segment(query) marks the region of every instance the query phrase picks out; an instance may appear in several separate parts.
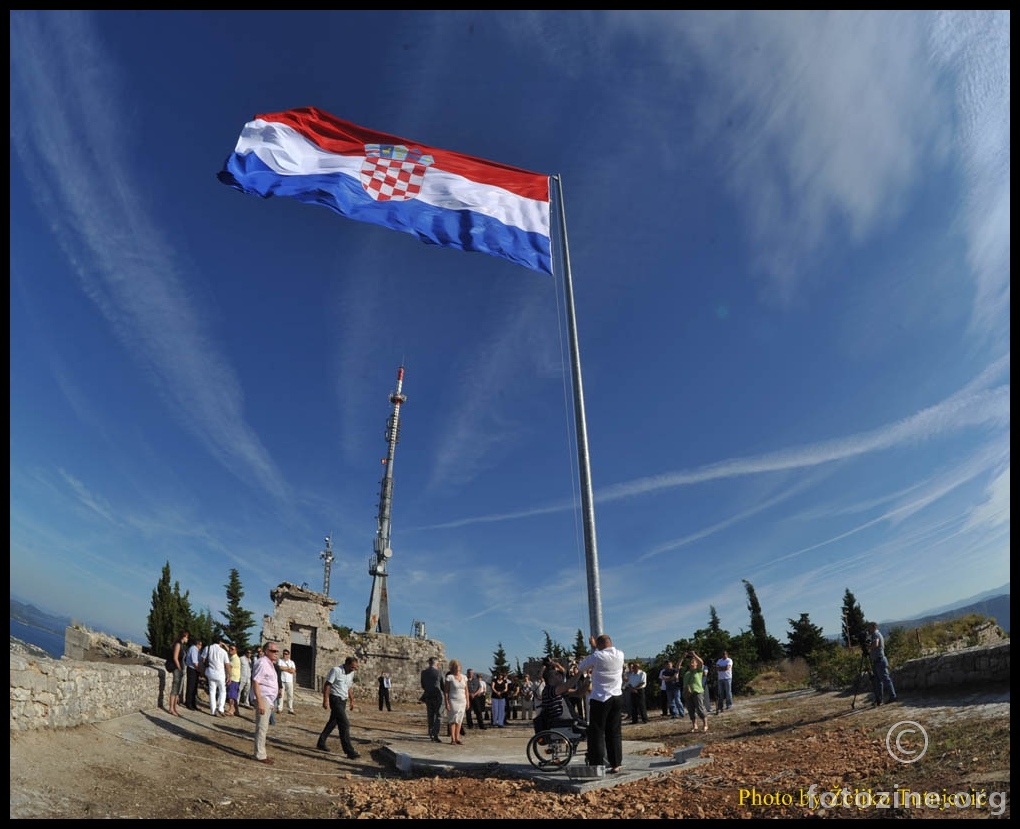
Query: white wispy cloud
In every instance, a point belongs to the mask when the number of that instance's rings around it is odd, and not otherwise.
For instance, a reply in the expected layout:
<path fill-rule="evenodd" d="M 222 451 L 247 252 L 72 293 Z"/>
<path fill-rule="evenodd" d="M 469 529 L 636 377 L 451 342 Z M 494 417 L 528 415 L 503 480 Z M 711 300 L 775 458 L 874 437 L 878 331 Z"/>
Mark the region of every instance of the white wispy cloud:
<path fill-rule="evenodd" d="M 596 493 L 597 503 L 606 503 L 661 491 L 666 489 L 728 478 L 814 467 L 903 446 L 916 445 L 969 428 L 980 427 L 1008 427 L 1010 422 L 1010 388 L 1008 384 L 989 389 L 976 387 L 990 383 L 1009 368 L 1009 359 L 1005 356 L 964 389 L 941 402 L 902 420 L 877 429 L 831 440 L 754 456 L 730 459 L 692 469 L 665 473 L 609 486 Z M 428 526 L 421 529 L 442 529 L 475 524 L 527 518 L 575 508 L 573 504 L 563 502 L 525 510 L 466 518 Z"/>
<path fill-rule="evenodd" d="M 244 481 L 254 480 L 275 497 L 285 497 L 288 488 L 271 457 L 244 417 L 244 396 L 238 376 L 213 338 L 201 308 L 190 296 L 185 269 L 172 241 L 146 206 L 144 195 L 130 188 L 133 177 L 125 164 L 135 151 L 130 145 L 131 123 L 119 106 L 119 83 L 116 67 L 107 61 L 89 15 L 79 13 L 17 13 L 11 15 L 11 140 L 41 211 L 45 212 L 88 297 L 95 303 L 126 350 L 140 362 L 178 420 L 227 468 Z"/>
<path fill-rule="evenodd" d="M 1008 347 L 1010 292 L 1010 72 L 1010 10 L 943 11 L 934 15 L 930 40 L 935 60 L 951 72 L 956 81 L 957 138 L 965 196 L 961 221 L 968 245 L 968 260 L 976 285 L 972 325 L 975 334 L 982 339 L 993 337 L 1001 347 Z"/>
<path fill-rule="evenodd" d="M 1008 348 L 1010 277 L 1010 10 L 926 11 L 769 11 L 612 12 L 599 30 L 604 39 L 615 30 L 630 38 L 637 31 L 648 49 L 657 48 L 673 80 L 689 79 L 694 71 L 690 58 L 696 55 L 699 76 L 712 92 L 700 97 L 694 119 L 700 144 L 727 153 L 727 183 L 741 209 L 761 269 L 779 298 L 794 299 L 834 233 L 851 247 L 888 230 L 926 181 L 928 170 L 952 165 L 962 182 L 965 198 L 959 201 L 958 225 L 967 242 L 968 279 L 974 284 L 973 334 Z"/>
<path fill-rule="evenodd" d="M 667 552 L 671 552 L 701 540 L 738 524 L 756 515 L 773 508 L 817 485 L 817 478 L 808 475 L 805 479 L 792 486 L 786 488 L 772 497 L 761 499 L 749 508 L 683 537 L 659 543 L 638 558 L 637 562 L 642 562 Z"/>
<path fill-rule="evenodd" d="M 987 499 L 972 510 L 967 522 L 967 529 L 985 525 L 991 526 L 1010 525 L 1010 467 L 1008 463 L 1005 467 L 986 488 Z"/>
<path fill-rule="evenodd" d="M 876 517 L 814 544 L 775 558 L 771 563 L 781 563 L 843 540 L 877 525 L 885 523 L 897 524 L 943 498 L 976 478 L 1001 465 L 1003 454 L 1002 447 L 993 445 L 947 471 L 928 480 L 913 489 L 909 498 L 902 498 L 892 507 Z"/>
<path fill-rule="evenodd" d="M 935 80 L 926 69 L 925 17 L 916 13 L 836 11 L 685 12 L 648 19 L 639 14 L 626 17 L 631 26 L 639 26 L 665 49 L 675 50 L 678 39 L 699 58 L 701 74 L 714 91 L 704 97 L 694 122 L 701 125 L 701 141 L 727 153 L 728 185 L 741 207 L 760 267 L 782 299 L 794 297 L 811 264 L 833 232 L 858 241 L 899 216 L 912 187 L 919 181 L 924 162 L 944 154 L 948 141 L 944 124 L 945 103 L 937 94 Z"/>
<path fill-rule="evenodd" d="M 93 512 L 112 523 L 116 521 L 108 503 L 91 492 L 82 482 L 62 469 L 58 472 L 74 493 L 78 501 Z"/>

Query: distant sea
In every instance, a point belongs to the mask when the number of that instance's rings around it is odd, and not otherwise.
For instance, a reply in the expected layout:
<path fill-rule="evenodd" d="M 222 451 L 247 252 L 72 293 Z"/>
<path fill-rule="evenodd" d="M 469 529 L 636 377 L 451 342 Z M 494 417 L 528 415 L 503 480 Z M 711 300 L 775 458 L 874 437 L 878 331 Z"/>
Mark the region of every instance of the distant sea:
<path fill-rule="evenodd" d="M 40 648 L 53 657 L 58 659 L 62 657 L 64 652 L 64 635 L 23 623 L 12 618 L 10 622 L 10 635 L 22 641 Z"/>

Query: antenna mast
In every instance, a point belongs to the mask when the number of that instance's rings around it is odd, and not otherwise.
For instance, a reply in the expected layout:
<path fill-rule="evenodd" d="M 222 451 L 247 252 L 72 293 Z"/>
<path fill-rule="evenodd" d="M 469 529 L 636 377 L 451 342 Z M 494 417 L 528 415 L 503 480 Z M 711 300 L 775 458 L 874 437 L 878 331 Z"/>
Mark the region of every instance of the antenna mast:
<path fill-rule="evenodd" d="M 334 559 L 331 547 L 331 535 L 327 535 L 324 539 L 326 547 L 320 554 L 320 558 L 324 560 L 324 582 L 323 593 L 327 596 L 329 595 L 330 585 L 331 565 Z"/>
<path fill-rule="evenodd" d="M 390 538 L 393 485 L 393 465 L 396 446 L 399 440 L 400 422 L 400 408 L 407 398 L 401 393 L 405 369 L 402 365 L 398 370 L 396 388 L 388 397 L 394 409 L 387 421 L 385 436 L 388 444 L 388 455 L 383 461 L 385 472 L 381 482 L 379 509 L 377 519 L 377 533 L 374 543 L 374 556 L 369 563 L 369 573 L 373 578 L 370 602 L 366 610 L 366 632 L 375 632 L 387 634 L 391 633 L 388 606 L 388 597 L 386 584 L 388 560 L 392 557 Z"/>

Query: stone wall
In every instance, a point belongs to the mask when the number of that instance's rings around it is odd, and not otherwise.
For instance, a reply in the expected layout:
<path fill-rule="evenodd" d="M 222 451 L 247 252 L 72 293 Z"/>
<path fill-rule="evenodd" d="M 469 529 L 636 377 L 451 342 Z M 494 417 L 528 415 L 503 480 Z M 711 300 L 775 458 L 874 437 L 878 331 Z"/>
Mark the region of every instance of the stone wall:
<path fill-rule="evenodd" d="M 159 659 L 148 665 L 91 662 L 26 655 L 12 651 L 10 657 L 10 732 L 40 728 L 64 728 L 105 721 L 130 713 L 154 709 L 162 706 L 168 677 Z"/>
<path fill-rule="evenodd" d="M 909 661 L 891 672 L 894 684 L 898 694 L 902 691 L 914 691 L 964 689 L 974 692 L 982 690 L 984 686 L 1010 684 L 1010 642 L 996 645 L 966 648 L 939 655 L 923 657 Z"/>
<path fill-rule="evenodd" d="M 444 645 L 440 641 L 374 633 L 361 633 L 350 636 L 350 642 L 359 660 L 358 681 L 360 698 L 373 701 L 377 698 L 378 678 L 383 672 L 389 672 L 391 679 L 391 698 L 393 702 L 411 703 L 417 702 L 421 695 L 420 676 L 430 657 L 434 657 L 441 668 L 446 666 Z"/>

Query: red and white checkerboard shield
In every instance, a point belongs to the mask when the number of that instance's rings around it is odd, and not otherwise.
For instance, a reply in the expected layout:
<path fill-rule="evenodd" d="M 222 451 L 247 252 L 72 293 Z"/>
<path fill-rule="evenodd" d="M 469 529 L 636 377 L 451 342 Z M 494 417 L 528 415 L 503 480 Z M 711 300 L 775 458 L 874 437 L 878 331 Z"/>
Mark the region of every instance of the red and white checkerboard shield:
<path fill-rule="evenodd" d="M 419 150 L 412 150 L 400 145 L 380 145 L 374 144 L 365 146 L 366 156 L 360 170 L 360 180 L 366 192 L 376 201 L 403 201 L 412 200 L 420 194 L 426 171 L 433 162 L 433 157 L 424 155 Z"/>

